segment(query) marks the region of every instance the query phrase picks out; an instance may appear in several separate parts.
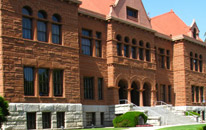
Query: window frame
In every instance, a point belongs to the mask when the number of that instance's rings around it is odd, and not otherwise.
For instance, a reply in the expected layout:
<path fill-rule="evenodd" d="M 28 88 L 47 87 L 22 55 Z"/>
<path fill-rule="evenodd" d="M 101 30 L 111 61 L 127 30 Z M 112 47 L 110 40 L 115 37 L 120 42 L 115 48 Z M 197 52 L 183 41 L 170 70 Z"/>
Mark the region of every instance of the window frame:
<path fill-rule="evenodd" d="M 39 68 L 38 71 L 38 79 L 39 91 L 39 95 L 42 96 L 49 96 L 49 94 L 50 90 L 49 92 L 50 86 L 49 84 L 50 80 L 50 74 L 49 69 L 43 68 Z M 47 76 L 46 74 L 48 80 L 44 81 L 41 81 L 40 78 L 40 74 L 39 75 L 40 71 L 39 73 L 40 70 L 46 70 L 46 72 Z M 46 77 L 41 77 L 42 78 L 44 79 Z M 43 85 L 48 85 L 46 86 L 41 86 Z M 45 87 L 47 88 L 43 88 L 43 87 Z M 44 89 L 46 90 L 44 91 L 43 89 Z"/>
<path fill-rule="evenodd" d="M 51 112 L 42 112 L 42 125 L 43 129 L 46 129 L 51 128 Z"/>
<path fill-rule="evenodd" d="M 62 27 L 61 20 L 61 16 L 57 14 L 53 14 L 52 17 L 51 34 L 52 32 L 52 42 L 53 44 L 57 44 L 62 45 Z M 59 31 L 58 32 L 59 34 L 54 33 L 54 26 L 56 28 L 57 26 Z M 57 37 L 58 38 L 58 42 L 54 41 L 54 37 Z M 56 22 L 53 18 L 55 17 L 57 20 Z"/>
<path fill-rule="evenodd" d="M 93 56 L 93 50 L 92 35 L 92 30 L 86 29 L 82 29 L 81 38 L 81 51 L 83 55 Z M 86 35 L 85 36 L 84 31 L 88 32 L 88 35 Z M 84 42 L 86 41 L 89 43 Z"/>
<path fill-rule="evenodd" d="M 54 96 L 58 97 L 62 97 L 63 95 L 63 90 L 64 92 L 63 88 L 64 80 L 63 82 L 64 78 L 64 71 L 60 69 L 54 69 L 52 74 L 53 76 L 53 92 Z M 56 77 L 55 75 L 56 72 Z M 58 73 L 60 74 L 57 74 Z"/>
<path fill-rule="evenodd" d="M 104 92 L 103 94 L 104 91 L 103 89 L 104 87 L 104 79 L 102 78 L 98 78 L 98 100 L 103 100 L 104 96 L 103 97 Z"/>
<path fill-rule="evenodd" d="M 56 113 L 57 121 L 57 128 L 62 128 L 62 125 L 64 129 L 65 125 L 65 112 L 58 112 Z"/>
<path fill-rule="evenodd" d="M 26 114 L 27 128 L 28 129 L 36 129 L 36 112 L 27 112 Z"/>
<path fill-rule="evenodd" d="M 83 77 L 83 81 L 84 93 L 84 99 L 87 100 L 94 100 L 94 77 Z"/>
<path fill-rule="evenodd" d="M 24 66 L 23 72 L 24 78 L 24 94 L 26 96 L 35 96 L 35 71 L 34 67 L 32 67 Z M 27 93 L 26 89 L 27 91 L 26 87 L 27 83 L 25 83 L 26 82 L 25 79 L 26 74 L 25 69 L 26 68 L 30 69 L 28 68 L 32 69 L 32 75 L 31 75 L 28 77 L 33 79 L 34 80 L 30 83 L 29 84 L 29 88 L 33 90 L 30 91 L 34 90 L 32 91 L 34 92 L 29 92 L 27 95 Z"/>
<path fill-rule="evenodd" d="M 22 38 L 28 39 L 32 40 L 33 38 L 33 22 L 32 9 L 30 7 L 26 6 L 22 8 Z M 29 26 L 28 28 L 24 26 L 26 21 L 27 20 L 28 20 L 27 23 L 29 20 L 30 24 L 30 28 Z M 29 14 L 25 14 L 23 13 L 23 9 L 26 9 L 27 10 Z M 25 34 L 29 34 L 28 38 L 27 35 Z M 24 33 L 25 30 L 27 33 Z M 27 32 L 28 30 L 29 32 L 30 33 Z"/>
<path fill-rule="evenodd" d="M 126 7 L 126 11 L 127 19 L 129 19 L 137 22 L 138 20 L 139 14 L 138 16 L 139 11 L 130 7 Z"/>

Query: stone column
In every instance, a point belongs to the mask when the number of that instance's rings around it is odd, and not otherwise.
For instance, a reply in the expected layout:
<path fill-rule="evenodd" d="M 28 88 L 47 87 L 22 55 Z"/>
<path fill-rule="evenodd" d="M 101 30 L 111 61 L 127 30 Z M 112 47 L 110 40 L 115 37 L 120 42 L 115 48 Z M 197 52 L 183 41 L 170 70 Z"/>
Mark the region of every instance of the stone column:
<path fill-rule="evenodd" d="M 134 89 L 132 88 L 128 88 L 128 95 L 127 99 L 129 102 L 127 103 L 131 103 L 131 91 Z"/>
<path fill-rule="evenodd" d="M 37 118 L 36 116 L 36 121 L 37 127 L 36 125 L 37 129 L 43 129 L 42 122 L 42 112 L 37 112 L 36 114 Z"/>
<path fill-rule="evenodd" d="M 140 106 L 144 106 L 143 101 L 143 93 L 144 89 L 140 89 L 142 90 L 139 90 L 139 94 L 140 98 L 139 97 L 140 102 L 139 100 Z"/>

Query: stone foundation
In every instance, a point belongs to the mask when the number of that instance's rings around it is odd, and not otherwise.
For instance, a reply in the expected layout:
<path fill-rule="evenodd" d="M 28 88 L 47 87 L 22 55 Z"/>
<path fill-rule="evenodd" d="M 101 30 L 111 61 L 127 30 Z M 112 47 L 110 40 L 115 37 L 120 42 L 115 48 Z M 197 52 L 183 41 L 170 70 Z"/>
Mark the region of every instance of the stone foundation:
<path fill-rule="evenodd" d="M 36 112 L 36 129 L 40 129 L 39 130 L 43 129 L 42 124 L 42 112 L 51 112 L 51 129 L 53 130 L 57 130 L 57 120 L 56 113 L 59 112 L 65 112 L 65 129 L 83 128 L 83 118 L 82 105 L 80 104 L 61 104 L 41 103 L 10 103 L 9 106 L 10 115 L 8 118 L 8 122 L 6 122 L 3 126 L 4 129 L 7 130 L 23 130 L 27 129 L 27 121 L 26 116 L 27 112 Z"/>

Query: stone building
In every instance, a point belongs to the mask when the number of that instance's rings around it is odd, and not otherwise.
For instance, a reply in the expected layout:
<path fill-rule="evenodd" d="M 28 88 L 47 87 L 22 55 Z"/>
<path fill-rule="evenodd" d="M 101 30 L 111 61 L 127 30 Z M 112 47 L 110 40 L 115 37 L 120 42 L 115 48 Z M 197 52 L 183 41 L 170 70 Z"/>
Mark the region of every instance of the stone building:
<path fill-rule="evenodd" d="M 1 52 L 0 59 L 0 95 L 10 102 L 10 109 L 11 115 L 8 122 L 4 125 L 5 129 L 43 129 L 80 128 L 90 126 L 110 126 L 116 112 L 116 106 L 120 106 L 124 102 L 133 103 L 139 106 L 153 106 L 159 101 L 171 104 L 177 108 L 187 110 L 197 108 L 204 104 L 206 83 L 205 80 L 206 75 L 205 70 L 206 45 L 199 37 L 199 30 L 195 21 L 193 21 L 192 26 L 188 26 L 172 11 L 153 18 L 148 17 L 141 0 L 30 0 L 0 0 L 1 10 L 0 15 L 0 48 Z"/>

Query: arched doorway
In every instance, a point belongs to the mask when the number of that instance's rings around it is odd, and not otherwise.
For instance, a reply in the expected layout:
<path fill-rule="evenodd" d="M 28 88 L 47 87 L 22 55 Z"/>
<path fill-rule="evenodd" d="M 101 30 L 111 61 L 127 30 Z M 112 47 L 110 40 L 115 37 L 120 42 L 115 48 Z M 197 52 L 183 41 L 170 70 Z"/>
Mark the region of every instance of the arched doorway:
<path fill-rule="evenodd" d="M 122 100 L 127 100 L 128 94 L 128 90 L 127 92 L 128 86 L 127 81 L 123 80 L 120 80 L 118 84 L 119 90 L 119 96 L 120 104 L 125 102 Z"/>
<path fill-rule="evenodd" d="M 131 88 L 133 88 L 133 90 L 131 92 L 131 102 L 138 106 L 140 105 L 139 102 L 139 90 L 138 92 L 139 88 L 139 84 L 138 84 L 135 82 L 133 82 Z"/>
<path fill-rule="evenodd" d="M 144 88 L 143 95 L 143 105 L 146 106 L 151 106 L 151 85 L 148 83 L 144 83 L 143 90 Z"/>

